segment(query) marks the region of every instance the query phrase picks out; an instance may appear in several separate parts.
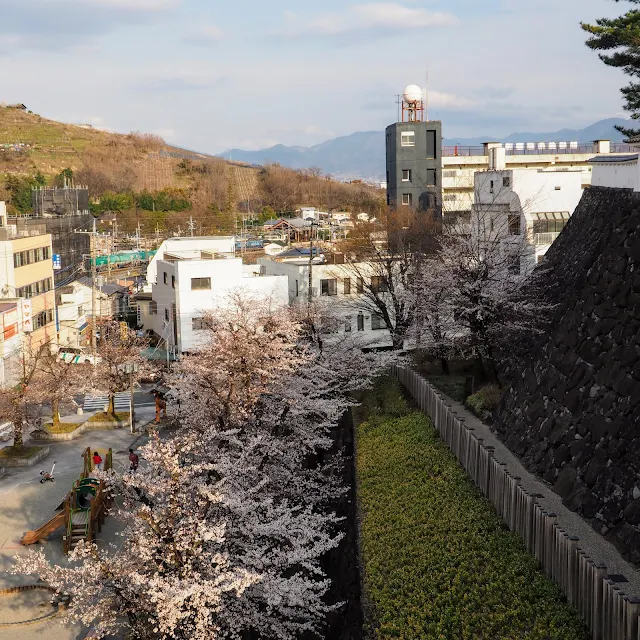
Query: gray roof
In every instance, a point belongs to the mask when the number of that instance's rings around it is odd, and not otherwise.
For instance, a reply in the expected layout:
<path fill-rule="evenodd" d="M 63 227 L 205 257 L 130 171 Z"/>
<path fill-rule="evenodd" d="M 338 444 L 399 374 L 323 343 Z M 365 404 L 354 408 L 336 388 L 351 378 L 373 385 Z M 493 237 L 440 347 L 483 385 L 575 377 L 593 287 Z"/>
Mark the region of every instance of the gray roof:
<path fill-rule="evenodd" d="M 98 290 L 108 296 L 113 295 L 117 293 L 127 293 L 128 289 L 120 285 L 111 283 L 105 283 L 100 287 L 96 287 Z M 88 287 L 92 287 L 92 282 L 91 278 L 87 277 L 81 277 L 76 281 L 80 284 Z"/>
<path fill-rule="evenodd" d="M 636 153 L 635 154 L 617 155 L 612 155 L 596 156 L 590 159 L 588 163 L 621 163 L 628 162 L 637 161 L 640 154 Z"/>

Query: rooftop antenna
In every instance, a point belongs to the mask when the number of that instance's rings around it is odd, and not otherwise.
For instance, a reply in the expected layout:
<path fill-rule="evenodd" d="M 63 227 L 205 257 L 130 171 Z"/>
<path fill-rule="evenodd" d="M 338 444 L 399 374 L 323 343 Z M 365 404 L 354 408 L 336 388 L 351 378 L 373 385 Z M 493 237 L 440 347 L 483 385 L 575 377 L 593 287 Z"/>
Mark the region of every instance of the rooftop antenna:
<path fill-rule="evenodd" d="M 426 74 L 425 94 L 424 97 L 424 107 L 425 121 L 427 122 L 429 121 L 428 110 L 428 92 L 429 80 L 428 67 L 427 65 Z"/>
<path fill-rule="evenodd" d="M 397 121 L 399 122 L 401 119 L 401 112 L 402 98 L 400 94 L 396 94 L 397 114 Z"/>

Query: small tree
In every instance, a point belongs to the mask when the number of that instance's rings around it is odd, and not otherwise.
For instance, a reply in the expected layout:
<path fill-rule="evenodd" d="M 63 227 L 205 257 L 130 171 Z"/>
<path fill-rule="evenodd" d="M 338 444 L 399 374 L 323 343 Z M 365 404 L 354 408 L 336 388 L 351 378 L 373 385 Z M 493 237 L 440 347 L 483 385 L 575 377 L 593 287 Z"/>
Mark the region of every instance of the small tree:
<path fill-rule="evenodd" d="M 130 384 L 130 376 L 133 375 L 136 379 L 144 376 L 150 366 L 148 362 L 141 354 L 144 349 L 148 344 L 146 340 L 136 337 L 136 333 L 129 328 L 125 322 L 105 321 L 98 324 L 100 335 L 98 346 L 98 355 L 99 361 L 94 369 L 94 381 L 93 386 L 104 388 L 108 394 L 108 403 L 107 414 L 115 418 L 115 394 L 127 390 Z M 137 370 L 134 374 L 127 373 L 126 366 L 129 362 L 137 365 Z"/>
<path fill-rule="evenodd" d="M 51 347 L 47 342 L 33 348 L 27 347 L 22 353 L 20 375 L 16 385 L 10 388 L 0 388 L 0 416 L 13 424 L 14 447 L 19 448 L 23 447 L 24 428 L 29 425 L 33 418 L 29 413 L 29 405 L 42 401 L 42 391 L 36 382 L 36 378 L 41 358 L 45 357 Z"/>
<path fill-rule="evenodd" d="M 92 364 L 77 364 L 72 361 L 68 362 L 60 358 L 56 350 L 43 352 L 39 360 L 34 382 L 38 387 L 40 396 L 51 404 L 53 426 L 57 426 L 60 422 L 60 407 L 62 403 L 68 400 L 78 393 L 82 393 L 90 387 Z"/>

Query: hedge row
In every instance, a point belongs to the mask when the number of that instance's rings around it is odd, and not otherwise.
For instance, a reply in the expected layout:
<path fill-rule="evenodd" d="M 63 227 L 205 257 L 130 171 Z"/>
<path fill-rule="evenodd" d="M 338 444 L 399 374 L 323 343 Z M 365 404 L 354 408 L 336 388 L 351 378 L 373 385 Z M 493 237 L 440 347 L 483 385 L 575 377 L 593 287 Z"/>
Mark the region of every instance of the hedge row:
<path fill-rule="evenodd" d="M 370 611 L 369 635 L 377 639 L 398 638 L 405 640 L 452 639 L 497 639 L 583 640 L 587 634 L 575 611 L 565 602 L 559 589 L 541 573 L 534 557 L 528 554 L 517 535 L 507 529 L 458 464 L 424 414 L 410 411 L 396 383 L 385 379 L 366 397 L 360 412 L 357 434 L 357 471 L 361 516 L 365 595 Z"/>

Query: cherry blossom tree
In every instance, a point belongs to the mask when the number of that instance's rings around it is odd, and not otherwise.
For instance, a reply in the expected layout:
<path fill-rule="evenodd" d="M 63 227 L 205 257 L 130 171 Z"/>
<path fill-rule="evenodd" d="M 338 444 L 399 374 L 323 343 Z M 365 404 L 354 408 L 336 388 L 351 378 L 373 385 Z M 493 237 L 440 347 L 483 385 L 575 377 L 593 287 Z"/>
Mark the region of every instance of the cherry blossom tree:
<path fill-rule="evenodd" d="M 100 337 L 97 350 L 98 358 L 97 365 L 93 369 L 93 386 L 108 391 L 108 405 L 107 414 L 115 417 L 115 393 L 128 390 L 130 383 L 130 375 L 134 375 L 137 379 L 147 373 L 150 367 L 149 362 L 140 355 L 149 342 L 136 336 L 135 332 L 128 328 L 125 323 L 110 320 L 99 323 Z M 125 366 L 129 363 L 137 364 L 137 371 L 133 374 L 127 373 Z"/>
<path fill-rule="evenodd" d="M 60 423 L 60 407 L 62 403 L 72 398 L 75 394 L 82 393 L 89 389 L 92 373 L 92 367 L 89 363 L 81 364 L 63 360 L 59 355 L 57 349 L 45 351 L 41 353 L 38 361 L 33 384 L 37 386 L 39 394 L 42 400 L 50 403 L 52 412 L 52 422 L 55 427 Z"/>
<path fill-rule="evenodd" d="M 21 358 L 20 374 L 16 384 L 11 387 L 0 388 L 0 420 L 11 422 L 13 426 L 14 448 L 20 448 L 24 446 L 24 433 L 25 427 L 34 426 L 37 418 L 29 410 L 34 404 L 43 401 L 42 389 L 36 382 L 37 375 L 41 360 L 51 351 L 51 346 L 47 341 L 37 345 L 27 345 L 23 351 Z"/>
<path fill-rule="evenodd" d="M 136 472 L 109 476 L 115 491 L 124 497 L 117 514 L 124 522 L 123 543 L 117 551 L 82 545 L 74 552 L 72 565 L 51 566 L 41 551 L 19 561 L 18 571 L 37 574 L 54 588 L 74 595 L 67 616 L 93 626 L 98 634 L 114 633 L 125 627 L 135 638 L 244 639 L 256 634 L 263 638 L 294 639 L 307 632 L 318 632 L 327 613 L 338 605 L 324 601 L 330 583 L 320 567 L 320 558 L 340 542 L 339 522 L 330 505 L 343 491 L 335 479 L 336 458 L 330 431 L 352 402 L 347 393 L 377 372 L 374 356 L 355 351 L 351 371 L 347 364 L 351 355 L 310 339 L 303 324 L 287 310 L 273 308 L 269 303 L 233 296 L 228 309 L 207 317 L 208 344 L 178 365 L 170 384 L 180 398 L 180 423 L 171 434 L 162 438 L 156 433 L 142 450 L 142 463 Z"/>

